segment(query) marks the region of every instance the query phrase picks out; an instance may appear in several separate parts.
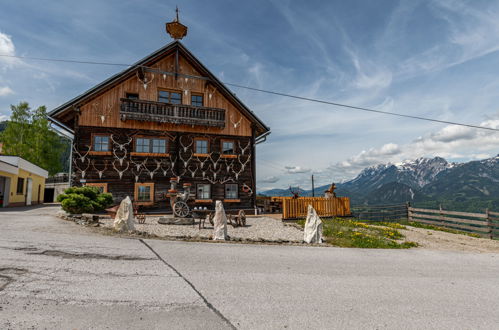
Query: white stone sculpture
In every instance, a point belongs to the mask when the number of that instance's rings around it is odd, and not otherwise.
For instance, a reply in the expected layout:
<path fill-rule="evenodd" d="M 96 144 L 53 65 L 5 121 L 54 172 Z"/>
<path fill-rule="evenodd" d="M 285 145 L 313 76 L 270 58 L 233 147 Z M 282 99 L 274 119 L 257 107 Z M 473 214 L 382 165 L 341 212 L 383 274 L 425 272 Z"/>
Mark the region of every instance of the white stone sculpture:
<path fill-rule="evenodd" d="M 122 200 L 116 214 L 114 224 L 114 229 L 119 232 L 127 231 L 131 231 L 135 230 L 134 223 L 134 218 L 132 202 L 128 196 Z"/>
<path fill-rule="evenodd" d="M 227 238 L 227 217 L 223 206 L 222 201 L 216 201 L 215 211 L 215 215 L 213 219 L 214 223 L 214 229 L 213 240 L 226 240 Z"/>
<path fill-rule="evenodd" d="M 310 205 L 308 205 L 308 209 L 306 221 L 304 228 L 304 241 L 307 243 L 322 243 L 322 235 L 323 229 L 322 222 L 315 209 Z"/>

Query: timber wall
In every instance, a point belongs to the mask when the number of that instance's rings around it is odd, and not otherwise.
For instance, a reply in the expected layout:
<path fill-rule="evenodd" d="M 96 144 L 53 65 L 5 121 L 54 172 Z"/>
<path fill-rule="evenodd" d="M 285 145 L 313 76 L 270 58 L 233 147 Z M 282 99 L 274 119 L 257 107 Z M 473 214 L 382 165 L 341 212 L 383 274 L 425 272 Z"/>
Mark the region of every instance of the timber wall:
<path fill-rule="evenodd" d="M 196 204 L 209 207 L 214 205 L 215 200 L 223 200 L 226 209 L 247 208 L 254 208 L 254 193 L 243 191 L 242 187 L 244 183 L 255 191 L 252 169 L 253 158 L 250 137 L 186 133 L 186 132 L 121 129 L 111 129 L 103 127 L 81 127 L 77 129 L 75 147 L 78 153 L 73 152 L 73 172 L 72 183 L 76 186 L 82 186 L 82 178 L 86 183 L 106 183 L 108 192 L 112 194 L 117 203 L 127 196 L 134 197 L 135 183 L 154 183 L 154 203 L 149 207 L 170 209 L 169 200 L 166 196 L 172 176 L 180 176 L 180 190 L 183 183 L 192 183 L 191 197 L 195 198 L 196 184 L 211 184 L 211 201 L 200 201 Z M 131 155 L 133 151 L 133 142 L 125 146 L 126 150 L 119 150 L 118 146 L 111 141 L 111 149 L 117 152 L 87 153 L 92 143 L 93 134 L 113 134 L 113 138 L 119 143 L 126 143 L 131 137 L 140 136 L 145 136 L 168 139 L 167 150 L 169 156 L 159 154 L 143 156 Z M 210 151 L 214 153 L 213 160 L 218 160 L 221 149 L 221 140 L 228 138 L 234 141 L 235 147 L 236 158 L 221 158 L 217 165 L 217 181 L 233 178 L 228 183 L 238 183 L 238 200 L 225 199 L 225 184 L 218 183 L 212 184 L 207 179 L 203 179 L 203 170 L 207 178 L 213 179 L 214 165 L 212 161 L 202 156 L 198 158 L 194 156 L 189 160 L 190 155 L 194 153 L 194 144 L 189 146 L 189 142 L 195 137 L 208 138 Z M 154 173 L 152 179 L 150 174 L 157 166 L 156 161 L 160 161 L 171 166 L 172 160 L 176 160 L 173 167 L 165 173 L 160 169 Z M 143 169 L 137 171 L 134 165 L 144 161 L 148 171 Z M 234 171 L 242 173 L 236 179 Z M 242 172 L 241 162 L 247 164 Z M 247 147 L 243 155 L 239 144 L 243 148 Z M 201 168 L 194 172 L 194 178 L 192 172 L 196 167 Z M 121 166 L 118 157 L 123 159 Z M 102 171 L 102 177 L 99 177 L 99 171 Z M 123 171 L 121 178 L 118 171 Z M 83 162 L 80 156 L 85 156 Z M 187 150 L 181 144 L 181 140 Z M 201 166 L 203 159 L 205 163 Z M 188 162 L 186 167 L 184 161 Z"/>

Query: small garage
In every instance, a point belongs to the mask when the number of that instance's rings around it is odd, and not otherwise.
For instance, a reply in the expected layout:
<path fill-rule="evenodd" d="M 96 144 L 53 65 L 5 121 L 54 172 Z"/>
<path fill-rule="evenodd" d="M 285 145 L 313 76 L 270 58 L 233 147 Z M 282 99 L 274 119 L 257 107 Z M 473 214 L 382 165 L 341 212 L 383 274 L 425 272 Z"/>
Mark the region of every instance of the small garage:
<path fill-rule="evenodd" d="M 36 165 L 20 157 L 14 156 L 8 156 L 0 155 L 0 207 L 6 207 L 32 205 L 44 203 L 45 180 L 48 176 L 48 172 Z"/>

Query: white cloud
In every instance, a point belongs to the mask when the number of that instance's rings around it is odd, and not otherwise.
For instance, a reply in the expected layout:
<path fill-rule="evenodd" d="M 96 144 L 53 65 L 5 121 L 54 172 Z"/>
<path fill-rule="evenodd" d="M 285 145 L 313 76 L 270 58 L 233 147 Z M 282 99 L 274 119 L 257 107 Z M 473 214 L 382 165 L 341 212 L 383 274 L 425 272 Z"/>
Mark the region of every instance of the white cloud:
<path fill-rule="evenodd" d="M 14 92 L 10 87 L 6 86 L 2 87 L 0 87 L 0 97 L 2 96 L 6 96 L 12 94 L 14 94 Z"/>
<path fill-rule="evenodd" d="M 296 174 L 307 173 L 311 171 L 312 170 L 308 168 L 304 168 L 299 166 L 286 166 L 285 168 L 289 174 Z"/>
<path fill-rule="evenodd" d="M 0 54 L 9 55 L 15 55 L 15 47 L 13 42 L 11 36 L 0 32 Z M 0 67 L 10 67 L 15 64 L 20 62 L 19 59 L 10 57 L 0 56 Z"/>
<path fill-rule="evenodd" d="M 499 144 L 499 132 L 484 130 L 452 125 L 448 125 L 437 131 L 415 139 L 411 142 L 403 145 L 398 145 L 394 143 L 385 144 L 379 148 L 372 148 L 368 150 L 364 150 L 358 154 L 343 161 L 338 162 L 329 166 L 328 169 L 331 176 L 335 179 L 347 179 L 357 175 L 363 168 L 380 164 L 393 163 L 399 163 L 405 160 L 411 160 L 421 157 L 433 157 L 438 156 L 450 159 L 462 158 L 475 159 L 482 159 L 490 157 L 491 154 L 497 153 L 497 147 Z M 495 128 L 499 129 L 499 119 L 491 119 L 481 123 L 480 126 Z"/>
<path fill-rule="evenodd" d="M 263 179 L 259 180 L 258 181 L 262 183 L 275 183 L 279 181 L 279 178 L 276 176 L 269 176 L 271 177 L 267 177 Z"/>

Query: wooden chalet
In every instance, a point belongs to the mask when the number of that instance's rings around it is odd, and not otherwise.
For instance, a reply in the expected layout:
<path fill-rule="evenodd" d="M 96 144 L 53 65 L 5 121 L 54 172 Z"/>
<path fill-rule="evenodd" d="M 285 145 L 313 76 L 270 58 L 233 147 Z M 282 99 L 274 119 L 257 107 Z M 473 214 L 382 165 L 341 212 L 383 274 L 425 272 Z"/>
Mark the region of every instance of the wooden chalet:
<path fill-rule="evenodd" d="M 191 186 L 191 206 L 210 206 L 217 200 L 222 200 L 228 209 L 247 209 L 255 207 L 256 190 L 255 155 L 255 145 L 263 141 L 270 132 L 269 128 L 197 59 L 178 39 L 139 61 L 129 68 L 115 75 L 50 112 L 50 119 L 74 133 L 72 160 L 72 185 L 98 186 L 102 191 L 111 193 L 117 203 L 128 195 L 138 204 L 153 208 L 170 209 L 168 192 L 172 178 L 177 178 L 180 187 L 186 184 Z M 182 38 L 172 34 L 168 32 L 177 39 Z"/>

